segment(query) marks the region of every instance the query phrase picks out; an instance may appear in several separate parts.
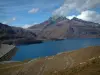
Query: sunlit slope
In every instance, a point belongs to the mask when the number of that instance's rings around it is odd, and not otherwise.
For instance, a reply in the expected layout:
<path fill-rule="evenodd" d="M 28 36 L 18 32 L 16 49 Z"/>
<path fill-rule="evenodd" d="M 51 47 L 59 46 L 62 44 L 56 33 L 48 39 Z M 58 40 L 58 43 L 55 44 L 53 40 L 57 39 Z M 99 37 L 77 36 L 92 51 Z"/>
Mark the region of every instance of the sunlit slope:
<path fill-rule="evenodd" d="M 99 66 L 100 66 L 99 64 L 93 64 L 90 61 L 96 57 L 98 57 L 98 60 L 96 61 L 99 61 L 100 51 L 100 47 L 98 46 L 94 46 L 96 47 L 90 47 L 77 50 L 76 50 L 69 52 L 60 53 L 54 56 L 44 57 L 46 58 L 40 58 L 34 59 L 30 61 L 24 62 L 26 63 L 21 63 L 21 65 L 18 65 L 17 63 L 13 65 L 17 65 L 13 67 L 6 68 L 7 66 L 5 68 L 1 69 L 0 68 L 0 72 L 3 74 L 1 75 L 8 75 L 9 72 L 9 75 L 13 74 L 13 75 L 66 75 L 66 73 L 68 71 L 69 74 L 67 74 L 68 75 L 72 75 L 70 74 L 73 70 L 69 70 L 72 68 L 73 68 L 77 69 L 78 65 L 80 68 L 80 65 L 87 64 L 88 64 L 88 62 L 89 62 L 92 64 L 89 64 L 90 66 L 90 67 L 88 67 L 84 68 L 87 70 L 85 71 L 89 73 L 88 74 L 92 71 L 97 70 L 99 70 Z M 93 67 L 94 69 L 92 70 L 92 69 L 89 72 L 88 69 L 89 68 L 92 66 L 90 65 L 94 65 Z M 4 73 L 2 73 L 4 71 L 8 71 Z M 76 70 L 75 73 L 76 73 L 75 75 L 77 75 Z M 58 74 L 57 74 L 58 72 L 62 72 Z M 65 73 L 63 74 L 63 70 Z M 80 72 L 80 71 L 81 70 L 77 71 Z M 96 72 L 97 71 L 93 72 L 96 73 Z M 10 69 L 10 73 L 9 71 Z M 81 72 L 83 72 L 82 70 Z M 75 74 L 72 74 L 73 75 Z"/>

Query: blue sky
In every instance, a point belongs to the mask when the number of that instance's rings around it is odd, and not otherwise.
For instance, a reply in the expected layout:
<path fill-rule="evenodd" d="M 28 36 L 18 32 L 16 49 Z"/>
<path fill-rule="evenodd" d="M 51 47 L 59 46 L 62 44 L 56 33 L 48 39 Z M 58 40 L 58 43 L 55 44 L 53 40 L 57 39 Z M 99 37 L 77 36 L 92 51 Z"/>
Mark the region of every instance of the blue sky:
<path fill-rule="evenodd" d="M 21 27 L 27 25 L 25 26 L 32 25 L 33 25 L 37 23 L 40 23 L 46 20 L 53 15 L 58 15 L 63 16 L 61 15 L 65 16 L 70 19 L 74 17 L 76 17 L 84 20 L 91 21 L 95 22 L 100 23 L 98 19 L 100 19 L 100 0 L 0 0 L 0 22 L 5 23 L 9 25 L 15 26 L 19 26 Z M 95 17 L 95 19 L 92 18 Z"/>
<path fill-rule="evenodd" d="M 19 26 L 27 24 L 31 24 L 38 23 L 42 22 L 47 19 L 51 16 L 52 16 L 52 12 L 56 9 L 59 8 L 64 1 L 65 0 L 58 0 L 60 1 L 56 0 L 0 0 L 0 22 L 6 22 L 10 25 L 15 25 Z M 30 13 L 28 12 L 33 9 L 38 9 L 38 11 L 34 12 L 34 11 Z M 12 21 L 13 19 L 14 18 L 17 20 Z"/>

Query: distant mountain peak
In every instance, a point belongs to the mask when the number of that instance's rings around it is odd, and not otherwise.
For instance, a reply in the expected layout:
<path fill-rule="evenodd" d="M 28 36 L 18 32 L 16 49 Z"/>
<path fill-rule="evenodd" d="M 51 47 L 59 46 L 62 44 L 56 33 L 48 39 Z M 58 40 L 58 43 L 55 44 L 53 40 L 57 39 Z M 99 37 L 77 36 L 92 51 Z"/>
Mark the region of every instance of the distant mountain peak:
<path fill-rule="evenodd" d="M 0 24 L 2 24 L 1 22 Z"/>
<path fill-rule="evenodd" d="M 4 24 L 0 22 L 0 25 L 6 25 Z"/>
<path fill-rule="evenodd" d="M 66 20 L 67 18 L 63 16 L 53 16 L 48 19 L 54 21 L 59 20 Z"/>
<path fill-rule="evenodd" d="M 5 27 L 3 26 L 8 27 L 10 27 L 6 24 L 0 23 L 0 27 Z"/>
<path fill-rule="evenodd" d="M 82 20 L 78 18 L 76 18 L 78 17 L 73 17 L 72 21 L 73 20 Z"/>
<path fill-rule="evenodd" d="M 70 20 L 74 21 L 73 20 L 75 21 L 87 23 L 90 23 L 99 25 L 99 23 L 97 23 L 89 21 L 84 20 L 74 17 L 74 18 Z"/>
<path fill-rule="evenodd" d="M 87 21 L 74 17 L 74 18 L 70 20 L 74 21 L 83 22 L 90 22 L 88 21 Z"/>

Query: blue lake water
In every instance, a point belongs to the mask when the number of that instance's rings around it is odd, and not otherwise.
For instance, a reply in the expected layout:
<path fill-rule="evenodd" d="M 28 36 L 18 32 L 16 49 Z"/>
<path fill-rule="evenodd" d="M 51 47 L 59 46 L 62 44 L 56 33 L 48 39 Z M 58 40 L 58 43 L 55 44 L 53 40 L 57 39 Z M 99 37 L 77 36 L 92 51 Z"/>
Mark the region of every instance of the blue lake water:
<path fill-rule="evenodd" d="M 42 57 L 54 55 L 60 52 L 69 51 L 78 49 L 87 47 L 92 46 L 100 46 L 100 39 L 66 39 L 68 40 L 53 41 L 49 41 L 42 43 L 38 44 L 34 44 L 28 45 L 17 46 L 18 50 L 15 56 L 13 56 L 12 60 L 20 61 L 24 60 L 31 59 L 39 57 Z"/>

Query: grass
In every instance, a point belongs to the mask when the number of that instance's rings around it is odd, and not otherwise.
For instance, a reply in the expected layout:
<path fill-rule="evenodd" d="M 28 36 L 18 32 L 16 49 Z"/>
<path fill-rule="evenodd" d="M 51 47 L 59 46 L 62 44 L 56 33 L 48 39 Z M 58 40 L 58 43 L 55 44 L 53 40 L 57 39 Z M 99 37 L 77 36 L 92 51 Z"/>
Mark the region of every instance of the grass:
<path fill-rule="evenodd" d="M 87 61 L 86 64 L 79 65 L 69 69 L 61 70 L 63 71 L 58 71 L 57 73 L 51 72 L 47 75 L 100 75 L 100 58 L 97 58 L 91 61 Z"/>
<path fill-rule="evenodd" d="M 0 64 L 0 75 L 10 75 L 14 72 L 16 72 L 22 69 L 23 67 L 23 64 L 28 62 L 26 61 L 22 61 L 24 62 L 15 62 L 3 64 Z M 22 65 L 20 65 L 21 63 Z M 17 65 L 19 66 L 16 66 Z M 14 66 L 14 67 L 13 68 L 13 66 Z"/>
<path fill-rule="evenodd" d="M 56 61 L 52 60 L 48 62 L 52 62 L 51 63 L 47 63 L 44 65 L 48 66 L 47 70 L 42 74 L 45 75 L 100 75 L 100 57 L 99 59 L 100 51 L 100 47 L 96 47 L 98 46 L 94 47 L 91 47 L 78 50 L 66 53 L 62 53 L 61 55 L 56 55 L 55 58 L 58 58 L 60 60 L 65 56 L 67 57 L 69 54 L 71 58 L 74 59 L 74 65 L 72 67 L 64 69 L 65 67 L 62 69 L 58 70 L 54 69 L 53 71 L 53 66 L 56 67 L 56 66 L 58 67 L 57 65 L 52 65 L 55 64 L 56 64 Z M 0 68 L 4 68 L 2 69 L 0 69 L 0 75 L 37 75 L 41 68 L 41 65 L 43 65 L 44 59 L 45 58 L 41 59 L 43 58 L 36 58 L 39 60 L 31 60 L 33 61 L 27 64 L 23 64 L 26 63 L 30 61 L 30 59 L 20 62 L 11 63 L 5 64 L 0 64 Z M 64 63 L 63 64 L 61 63 L 59 67 L 62 66 Z M 81 62 L 85 62 L 86 63 L 81 63 Z M 16 67 L 11 67 L 12 65 L 13 66 L 14 66 Z M 20 66 L 17 66 L 14 65 L 18 65 Z M 8 67 L 10 68 L 5 68 Z M 95 56 L 95 60 L 94 58 Z M 61 62 L 63 62 L 62 60 Z M 58 63 L 59 63 L 58 61 L 57 64 Z M 19 65 L 21 64 L 23 65 Z M 69 61 L 70 63 L 70 60 Z"/>
<path fill-rule="evenodd" d="M 0 69 L 0 75 L 10 75 L 14 72 L 18 72 L 17 71 L 22 69 L 24 67 L 20 66 L 16 66 L 18 67 L 6 68 L 4 69 Z"/>

